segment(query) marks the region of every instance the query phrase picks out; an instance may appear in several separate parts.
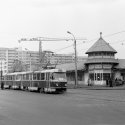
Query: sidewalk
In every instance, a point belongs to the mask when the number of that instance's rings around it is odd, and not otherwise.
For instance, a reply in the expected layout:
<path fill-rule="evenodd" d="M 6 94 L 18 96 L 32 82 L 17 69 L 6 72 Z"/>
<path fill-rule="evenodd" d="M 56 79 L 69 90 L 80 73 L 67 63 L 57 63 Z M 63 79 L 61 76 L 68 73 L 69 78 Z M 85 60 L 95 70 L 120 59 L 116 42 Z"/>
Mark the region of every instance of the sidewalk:
<path fill-rule="evenodd" d="M 81 85 L 81 84 L 77 86 L 77 89 L 82 89 L 95 90 L 125 90 L 125 85 L 117 86 L 112 87 L 106 86 L 93 86 Z M 75 89 L 75 85 L 72 84 L 68 84 L 67 88 L 68 86 L 68 89 Z"/>

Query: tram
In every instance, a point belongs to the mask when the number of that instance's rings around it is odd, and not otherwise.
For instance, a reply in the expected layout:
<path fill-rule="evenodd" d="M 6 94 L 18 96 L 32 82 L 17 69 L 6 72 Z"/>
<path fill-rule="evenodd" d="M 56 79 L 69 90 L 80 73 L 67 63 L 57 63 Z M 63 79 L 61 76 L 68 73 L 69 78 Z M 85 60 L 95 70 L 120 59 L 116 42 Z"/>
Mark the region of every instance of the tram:
<path fill-rule="evenodd" d="M 3 76 L 4 88 L 13 89 L 17 89 L 33 91 L 44 92 L 65 92 L 67 90 L 67 86 L 66 71 L 62 69 L 47 69 L 49 70 L 36 71 L 32 72 L 34 71 L 24 72 L 19 72 L 9 73 Z"/>

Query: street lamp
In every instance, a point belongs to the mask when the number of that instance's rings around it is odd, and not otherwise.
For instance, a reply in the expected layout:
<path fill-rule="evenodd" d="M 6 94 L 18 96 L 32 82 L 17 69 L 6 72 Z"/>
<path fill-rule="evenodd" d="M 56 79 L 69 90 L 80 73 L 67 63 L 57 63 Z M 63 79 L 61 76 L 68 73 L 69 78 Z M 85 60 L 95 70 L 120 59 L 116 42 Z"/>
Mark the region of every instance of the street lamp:
<path fill-rule="evenodd" d="M 31 53 L 29 51 L 30 56 L 30 72 L 31 70 Z M 30 51 L 26 48 L 25 48 L 25 50 Z"/>
<path fill-rule="evenodd" d="M 77 57 L 76 44 L 76 38 L 75 37 L 71 32 L 67 31 L 67 33 L 72 35 L 73 36 L 74 44 L 75 56 L 75 87 L 76 89 L 78 84 L 77 71 Z"/>
<path fill-rule="evenodd" d="M 2 85 L 2 80 L 3 74 L 2 65 L 2 61 L 6 59 L 2 58 L 0 58 L 1 62 L 1 83 Z"/>

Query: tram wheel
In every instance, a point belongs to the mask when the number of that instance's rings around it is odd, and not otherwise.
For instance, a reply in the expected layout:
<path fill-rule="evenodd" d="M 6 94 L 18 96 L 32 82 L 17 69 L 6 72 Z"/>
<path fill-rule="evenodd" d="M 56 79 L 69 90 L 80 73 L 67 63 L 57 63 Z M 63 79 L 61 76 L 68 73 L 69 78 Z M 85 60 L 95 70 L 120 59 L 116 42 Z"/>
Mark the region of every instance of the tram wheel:
<path fill-rule="evenodd" d="M 40 88 L 39 91 L 40 93 L 44 93 L 44 88 Z"/>

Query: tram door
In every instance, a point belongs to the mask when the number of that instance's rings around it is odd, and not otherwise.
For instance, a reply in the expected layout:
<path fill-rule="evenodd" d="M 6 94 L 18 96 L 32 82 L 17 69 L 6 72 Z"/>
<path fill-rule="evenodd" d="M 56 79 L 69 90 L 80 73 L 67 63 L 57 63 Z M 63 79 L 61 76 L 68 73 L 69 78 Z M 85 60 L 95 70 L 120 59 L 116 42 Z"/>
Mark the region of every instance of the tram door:
<path fill-rule="evenodd" d="M 49 88 L 50 86 L 50 73 L 46 73 L 46 88 Z"/>

